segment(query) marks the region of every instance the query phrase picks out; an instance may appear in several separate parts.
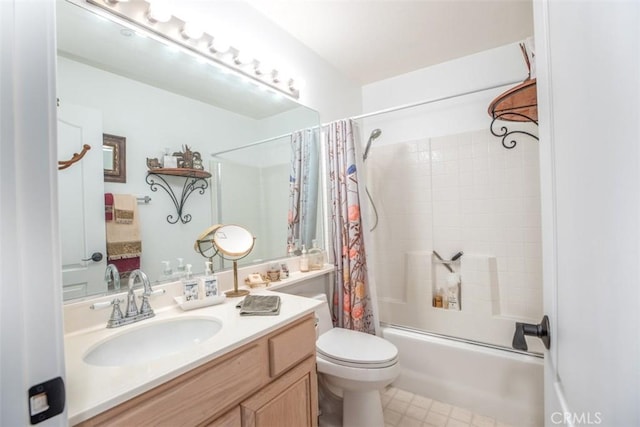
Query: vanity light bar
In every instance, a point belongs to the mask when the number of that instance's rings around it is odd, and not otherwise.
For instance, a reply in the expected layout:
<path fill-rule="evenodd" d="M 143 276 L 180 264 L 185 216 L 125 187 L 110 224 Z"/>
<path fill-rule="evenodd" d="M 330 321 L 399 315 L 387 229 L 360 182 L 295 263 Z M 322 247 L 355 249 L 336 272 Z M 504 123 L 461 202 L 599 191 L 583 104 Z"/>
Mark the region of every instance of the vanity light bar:
<path fill-rule="evenodd" d="M 191 23 L 185 22 L 170 14 L 170 12 L 160 4 L 151 3 L 147 1 L 86 0 L 86 2 L 140 27 L 165 40 L 183 47 L 194 53 L 211 61 L 224 69 L 231 70 L 250 80 L 296 99 L 300 96 L 300 83 L 292 78 L 286 77 L 272 67 L 265 67 L 263 62 L 258 59 L 251 58 L 237 48 L 224 43 L 219 36 L 214 37 Z"/>

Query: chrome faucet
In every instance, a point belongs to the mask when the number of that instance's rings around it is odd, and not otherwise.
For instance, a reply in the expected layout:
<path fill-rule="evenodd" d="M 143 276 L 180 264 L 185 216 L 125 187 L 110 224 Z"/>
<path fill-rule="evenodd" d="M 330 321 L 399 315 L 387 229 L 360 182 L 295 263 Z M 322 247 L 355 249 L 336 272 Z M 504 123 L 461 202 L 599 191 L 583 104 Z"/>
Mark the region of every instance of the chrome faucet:
<path fill-rule="evenodd" d="M 105 271 L 104 281 L 105 281 L 107 285 L 107 290 L 110 284 L 113 282 L 113 289 L 119 292 L 120 288 L 120 276 L 119 272 L 117 268 L 114 264 L 108 264 Z"/>
<path fill-rule="evenodd" d="M 110 318 L 107 323 L 107 328 L 114 328 L 137 322 L 155 316 L 154 312 L 149 303 L 149 296 L 162 294 L 166 291 L 163 289 L 154 291 L 146 274 L 139 269 L 137 269 L 131 272 L 128 282 L 127 307 L 124 316 L 121 311 L 119 305 L 123 301 L 117 298 L 110 302 L 96 303 L 91 306 L 92 309 L 104 308 L 113 305 L 113 310 Z M 141 296 L 142 300 L 140 309 L 138 309 L 135 299 L 134 287 L 137 280 L 141 281 L 144 289 Z M 112 275 L 118 289 L 120 278 L 116 267 L 112 265 L 108 265 L 104 280 Z"/>
<path fill-rule="evenodd" d="M 148 300 L 149 297 L 153 292 L 150 282 L 147 275 L 137 268 L 136 270 L 132 271 L 129 277 L 128 284 L 128 289 L 126 317 L 146 315 L 144 318 L 155 316 Z M 135 282 L 138 277 L 141 280 L 143 285 L 142 303 L 139 312 L 135 302 L 134 288 Z"/>

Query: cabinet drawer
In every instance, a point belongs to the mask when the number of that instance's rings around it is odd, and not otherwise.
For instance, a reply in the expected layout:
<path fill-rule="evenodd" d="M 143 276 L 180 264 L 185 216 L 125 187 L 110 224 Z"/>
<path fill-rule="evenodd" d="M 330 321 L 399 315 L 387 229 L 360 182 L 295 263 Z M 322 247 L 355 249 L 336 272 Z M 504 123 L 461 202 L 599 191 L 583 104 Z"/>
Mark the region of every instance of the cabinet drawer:
<path fill-rule="evenodd" d="M 276 335 L 269 338 L 268 342 L 269 350 L 269 372 L 272 378 L 284 372 L 310 355 L 315 355 L 315 343 L 316 339 L 315 330 L 315 324 L 313 315 L 310 315 L 303 320 L 295 325 Z"/>

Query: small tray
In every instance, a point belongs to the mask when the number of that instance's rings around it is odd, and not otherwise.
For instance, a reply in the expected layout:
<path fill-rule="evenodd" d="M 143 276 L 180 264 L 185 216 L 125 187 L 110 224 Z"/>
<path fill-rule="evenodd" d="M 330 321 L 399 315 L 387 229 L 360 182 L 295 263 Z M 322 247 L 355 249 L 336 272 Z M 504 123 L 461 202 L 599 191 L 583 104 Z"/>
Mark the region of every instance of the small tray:
<path fill-rule="evenodd" d="M 189 301 L 184 301 L 184 296 L 178 296 L 174 297 L 175 302 L 185 311 L 204 307 L 219 304 L 224 303 L 226 299 L 226 295 L 223 294 L 215 297 L 206 297 L 206 298 Z"/>

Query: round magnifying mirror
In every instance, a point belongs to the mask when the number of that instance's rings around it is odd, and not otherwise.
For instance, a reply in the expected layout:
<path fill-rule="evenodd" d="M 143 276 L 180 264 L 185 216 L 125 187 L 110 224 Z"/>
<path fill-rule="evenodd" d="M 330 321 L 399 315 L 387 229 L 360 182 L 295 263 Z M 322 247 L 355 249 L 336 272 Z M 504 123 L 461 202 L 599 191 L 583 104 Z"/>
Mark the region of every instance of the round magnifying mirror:
<path fill-rule="evenodd" d="M 221 253 L 226 257 L 231 259 L 243 257 L 250 253 L 253 248 L 255 240 L 253 235 L 249 231 L 242 227 L 237 225 L 224 225 L 216 229 L 213 235 L 213 243 L 220 253 Z"/>
<path fill-rule="evenodd" d="M 197 239 L 194 245 L 195 251 L 200 253 L 203 256 L 210 259 L 218 253 L 217 249 L 214 245 L 213 237 L 217 229 L 218 229 L 223 225 L 217 224 L 210 227 L 200 234 Z"/>

